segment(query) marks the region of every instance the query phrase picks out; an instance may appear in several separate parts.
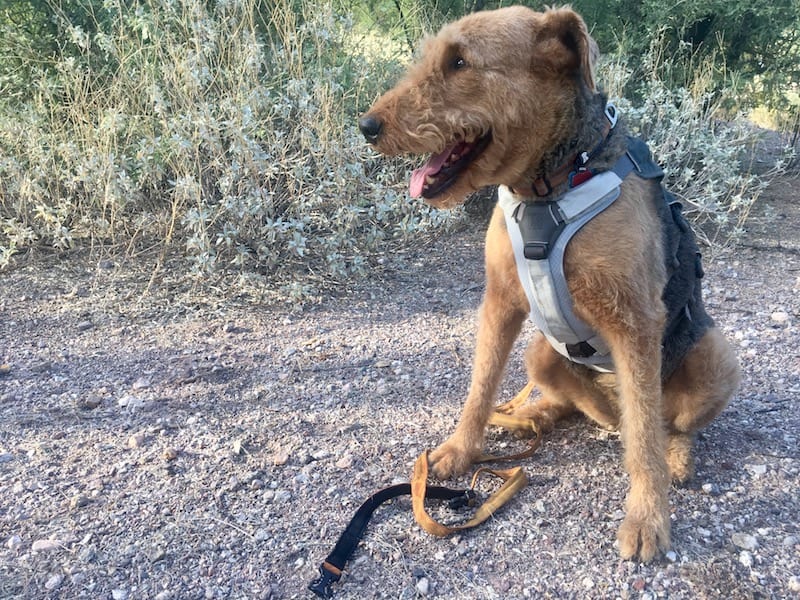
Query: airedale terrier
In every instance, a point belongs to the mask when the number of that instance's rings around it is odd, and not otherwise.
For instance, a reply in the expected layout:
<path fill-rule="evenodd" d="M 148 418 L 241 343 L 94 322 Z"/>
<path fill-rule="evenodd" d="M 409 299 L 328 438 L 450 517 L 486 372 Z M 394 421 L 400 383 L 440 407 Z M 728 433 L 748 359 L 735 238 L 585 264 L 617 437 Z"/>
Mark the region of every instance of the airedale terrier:
<path fill-rule="evenodd" d="M 432 154 L 411 177 L 410 192 L 437 207 L 453 207 L 476 189 L 498 183 L 500 199 L 486 234 L 486 292 L 481 308 L 471 385 L 456 431 L 430 455 L 433 471 L 441 479 L 465 471 L 481 452 L 496 390 L 512 345 L 529 313 L 539 327 L 526 353 L 527 371 L 542 397 L 517 409 L 517 414 L 534 420 L 542 431 L 550 430 L 558 419 L 578 410 L 603 426 L 620 428 L 630 481 L 626 516 L 618 532 L 621 557 L 648 560 L 670 547 L 669 479 L 684 480 L 693 474 L 691 451 L 694 434 L 722 411 L 739 384 L 739 366 L 732 349 L 704 310 L 701 294 L 702 271 L 695 239 L 672 196 L 661 187 L 661 173 L 643 144 L 628 137 L 615 109 L 595 87 L 594 70 L 598 50 L 581 17 L 567 7 L 538 13 L 520 6 L 472 14 L 446 26 L 424 44 L 421 60 L 358 121 L 364 135 L 382 154 Z M 574 325 L 560 338 L 563 321 Z M 563 233 L 572 227 L 571 238 L 564 242 Z M 578 224 L 585 212 L 594 213 Z"/>

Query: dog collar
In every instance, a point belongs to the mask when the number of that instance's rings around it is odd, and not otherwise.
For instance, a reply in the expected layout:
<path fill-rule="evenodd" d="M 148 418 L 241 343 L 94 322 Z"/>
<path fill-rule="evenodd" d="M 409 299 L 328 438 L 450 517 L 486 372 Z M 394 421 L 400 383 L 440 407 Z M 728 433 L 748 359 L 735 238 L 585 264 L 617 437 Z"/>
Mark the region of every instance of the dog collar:
<path fill-rule="evenodd" d="M 618 112 L 616 106 L 610 102 L 605 105 L 604 114 L 605 120 L 600 140 L 593 150 L 578 152 L 573 155 L 563 164 L 551 173 L 533 181 L 531 190 L 539 197 L 545 197 L 551 195 L 554 189 L 568 182 L 570 188 L 576 187 L 592 178 L 596 174 L 585 165 L 601 150 L 618 120 Z"/>

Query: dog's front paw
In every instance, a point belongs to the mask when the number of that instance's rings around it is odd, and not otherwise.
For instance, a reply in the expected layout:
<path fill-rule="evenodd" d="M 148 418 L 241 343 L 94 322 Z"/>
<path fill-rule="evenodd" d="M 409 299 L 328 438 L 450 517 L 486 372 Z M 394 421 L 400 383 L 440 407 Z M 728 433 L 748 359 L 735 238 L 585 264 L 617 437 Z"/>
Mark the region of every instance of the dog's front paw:
<path fill-rule="evenodd" d="M 436 477 L 443 480 L 463 473 L 467 471 L 479 453 L 461 442 L 453 436 L 429 454 L 429 460 L 432 471 Z"/>
<path fill-rule="evenodd" d="M 624 520 L 618 531 L 618 535 L 620 554 L 623 559 L 630 559 L 637 556 L 643 562 L 648 562 L 655 556 L 658 551 L 666 552 L 670 546 L 670 525 L 668 511 L 658 512 L 643 518 L 629 513 Z"/>

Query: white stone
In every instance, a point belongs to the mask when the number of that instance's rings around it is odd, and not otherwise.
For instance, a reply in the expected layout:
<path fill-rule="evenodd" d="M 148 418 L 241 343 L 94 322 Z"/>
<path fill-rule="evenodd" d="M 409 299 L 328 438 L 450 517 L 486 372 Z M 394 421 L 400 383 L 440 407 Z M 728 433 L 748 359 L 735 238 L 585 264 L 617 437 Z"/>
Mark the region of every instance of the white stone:
<path fill-rule="evenodd" d="M 418 593 L 424 596 L 428 595 L 430 591 L 430 581 L 425 577 L 421 577 L 417 582 L 415 587 Z"/>
<path fill-rule="evenodd" d="M 786 323 L 789 319 L 789 314 L 784 311 L 776 311 L 771 314 L 772 321 L 779 323 Z"/>
<path fill-rule="evenodd" d="M 753 558 L 750 552 L 745 550 L 745 551 L 740 552 L 739 557 L 739 562 L 744 566 L 748 568 L 752 567 L 753 563 Z"/>
<path fill-rule="evenodd" d="M 800 592 L 800 576 L 793 576 L 789 578 L 788 585 L 789 590 L 793 592 Z"/>
<path fill-rule="evenodd" d="M 127 600 L 128 596 L 127 590 L 116 588 L 117 589 L 112 589 L 111 594 L 113 600 Z"/>
<path fill-rule="evenodd" d="M 57 540 L 43 539 L 34 541 L 31 548 L 35 552 L 42 552 L 56 550 L 60 548 L 62 544 Z"/>
<path fill-rule="evenodd" d="M 63 581 L 63 575 L 58 574 L 54 574 L 49 577 L 44 586 L 47 590 L 52 591 L 56 589 L 60 586 Z"/>
<path fill-rule="evenodd" d="M 755 537 L 749 534 L 741 533 L 737 532 L 737 533 L 732 534 L 731 539 L 734 545 L 745 550 L 753 550 L 758 547 L 758 543 Z"/>
<path fill-rule="evenodd" d="M 22 543 L 21 537 L 17 535 L 13 535 L 8 538 L 6 543 L 6 547 L 13 551 L 14 551 L 20 547 Z"/>

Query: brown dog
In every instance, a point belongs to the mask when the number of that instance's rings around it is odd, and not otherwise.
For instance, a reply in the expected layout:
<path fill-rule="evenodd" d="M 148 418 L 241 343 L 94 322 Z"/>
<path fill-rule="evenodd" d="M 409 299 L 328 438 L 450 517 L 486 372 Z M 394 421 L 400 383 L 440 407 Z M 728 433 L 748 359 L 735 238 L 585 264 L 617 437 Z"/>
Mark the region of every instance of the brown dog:
<path fill-rule="evenodd" d="M 537 332 L 526 353 L 527 370 L 542 397 L 516 411 L 546 431 L 560 418 L 578 409 L 603 426 L 620 428 L 624 445 L 624 461 L 631 478 L 626 517 L 618 532 L 621 556 L 646 560 L 669 547 L 669 479 L 684 480 L 692 475 L 691 447 L 695 431 L 709 423 L 726 405 L 739 383 L 739 366 L 730 347 L 703 309 L 698 278 L 702 275 L 693 263 L 686 284 L 692 286 L 689 300 L 676 311 L 664 302 L 675 279 L 673 269 L 694 259 L 694 239 L 678 214 L 671 222 L 686 238 L 677 257 L 662 224 L 666 196 L 658 182 L 635 173 L 623 178 L 617 199 L 579 230 L 569 242 L 563 256 L 563 269 L 574 314 L 595 331 L 608 347 L 612 368 L 602 372 L 559 354 L 541 332 Z M 358 123 L 365 136 L 383 154 L 433 154 L 426 164 L 412 175 L 410 191 L 436 207 L 452 207 L 481 187 L 499 183 L 500 195 L 527 206 L 559 198 L 575 184 L 570 175 L 607 173 L 626 154 L 629 142 L 621 122 L 611 129 L 604 96 L 595 90 L 593 70 L 598 51 L 580 16 L 566 8 L 537 13 L 521 6 L 473 14 L 446 26 L 424 45 L 423 57 L 394 88 L 381 97 Z M 497 207 L 486 238 L 486 290 L 482 307 L 470 390 L 456 432 L 431 454 L 432 470 L 442 479 L 466 470 L 483 449 L 486 424 L 510 349 L 532 307 L 522 285 L 505 213 Z M 677 324 L 692 331 L 681 343 L 672 332 Z"/>

